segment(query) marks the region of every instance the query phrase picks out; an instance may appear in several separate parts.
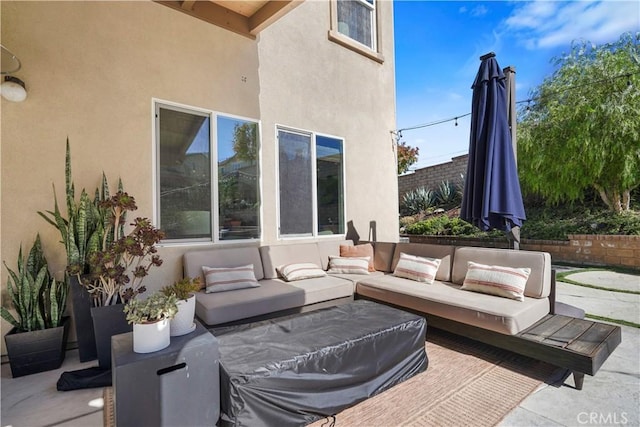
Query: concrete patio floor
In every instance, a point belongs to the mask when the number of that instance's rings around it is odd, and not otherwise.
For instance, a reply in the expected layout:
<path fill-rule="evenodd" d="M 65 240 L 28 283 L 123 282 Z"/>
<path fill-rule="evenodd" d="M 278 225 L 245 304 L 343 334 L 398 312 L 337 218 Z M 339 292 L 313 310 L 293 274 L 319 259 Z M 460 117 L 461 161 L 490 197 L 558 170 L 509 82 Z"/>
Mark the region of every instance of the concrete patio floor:
<path fill-rule="evenodd" d="M 567 372 L 553 384 L 544 384 L 535 392 L 529 396 L 501 422 L 500 426 L 579 426 L 583 425 L 600 426 L 640 426 L 640 329 L 622 325 L 622 342 L 602 366 L 594 377 L 585 376 L 583 391 L 574 390 L 573 376 L 567 376 Z M 607 291 L 558 282 L 557 287 L 557 300 L 581 308 L 588 314 L 640 324 L 640 295 Z M 622 290 L 640 291 L 640 275 L 624 274 L 608 271 L 594 271 L 563 267 L 556 267 L 556 271 L 571 271 L 567 278 L 585 284 Z"/>
<path fill-rule="evenodd" d="M 583 390 L 579 391 L 573 388 L 573 377 L 558 369 L 557 378 L 552 378 L 529 396 L 501 422 L 500 426 L 579 426 L 583 425 L 602 426 L 640 426 L 640 328 L 622 326 L 622 342 L 594 377 L 586 376 Z M 102 388 L 61 392 L 56 391 L 56 383 L 62 372 L 96 366 L 96 361 L 80 363 L 76 349 L 67 353 L 63 366 L 58 370 L 12 379 L 8 363 L 1 365 L 1 387 L 0 426 L 28 427 L 59 426 L 97 427 L 103 425 L 102 400 Z M 615 293 L 562 283 L 558 283 L 558 301 L 581 307 L 589 314 L 640 323 L 640 295 Z M 640 291 L 640 275 L 609 275 L 596 272 L 585 271 L 570 278 L 584 283 Z"/>

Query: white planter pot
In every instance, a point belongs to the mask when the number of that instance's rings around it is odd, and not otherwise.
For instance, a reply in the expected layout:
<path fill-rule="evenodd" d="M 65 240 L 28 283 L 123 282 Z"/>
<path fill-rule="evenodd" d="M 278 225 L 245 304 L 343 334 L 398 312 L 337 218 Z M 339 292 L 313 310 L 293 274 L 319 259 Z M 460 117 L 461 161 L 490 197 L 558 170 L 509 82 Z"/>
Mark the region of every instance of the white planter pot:
<path fill-rule="evenodd" d="M 181 336 L 192 332 L 195 328 L 194 318 L 195 314 L 195 295 L 191 295 L 191 297 L 186 300 L 179 300 L 177 304 L 178 306 L 178 311 L 171 321 L 170 330 L 170 336 Z"/>
<path fill-rule="evenodd" d="M 168 318 L 154 323 L 137 324 L 133 323 L 133 350 L 137 353 L 148 353 L 161 350 L 169 346 L 170 342 L 170 322 Z"/>

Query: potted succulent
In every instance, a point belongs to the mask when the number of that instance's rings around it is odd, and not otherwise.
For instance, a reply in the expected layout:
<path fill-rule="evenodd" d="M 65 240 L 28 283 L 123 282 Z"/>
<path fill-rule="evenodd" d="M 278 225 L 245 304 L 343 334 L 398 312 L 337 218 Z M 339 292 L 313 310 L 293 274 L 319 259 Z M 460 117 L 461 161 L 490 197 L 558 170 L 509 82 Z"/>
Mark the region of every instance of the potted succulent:
<path fill-rule="evenodd" d="M 6 267 L 9 273 L 7 290 L 16 313 L 16 317 L 5 307 L 0 307 L 0 315 L 14 326 L 4 338 L 13 377 L 21 376 L 58 368 L 64 360 L 69 326 L 69 317 L 63 317 L 68 290 L 67 282 L 58 281 L 50 275 L 47 262 L 42 251 L 40 236 L 38 234 L 25 262 L 21 246 L 17 262 L 17 272 Z"/>
<path fill-rule="evenodd" d="M 97 354 L 93 324 L 90 308 L 93 304 L 91 296 L 82 284 L 80 280 L 81 275 L 89 273 L 88 257 L 90 253 L 111 242 L 113 238 L 113 233 L 105 235 L 105 227 L 111 223 L 111 210 L 103 206 L 103 202 L 109 198 L 110 192 L 106 176 L 103 172 L 101 187 L 95 189 L 95 195 L 92 200 L 88 193 L 83 189 L 78 201 L 75 196 L 75 187 L 72 179 L 70 146 L 67 138 L 65 164 L 65 184 L 66 218 L 62 213 L 59 207 L 54 185 L 54 207 L 53 211 L 39 212 L 37 213 L 60 232 L 61 242 L 64 246 L 67 260 L 65 278 L 68 284 L 73 308 L 73 316 L 77 337 L 80 361 L 83 362 L 95 359 Z M 124 234 L 124 217 L 118 232 L 120 236 Z M 118 190 L 123 191 L 122 181 L 118 180 Z"/>
<path fill-rule="evenodd" d="M 187 277 L 176 281 L 171 285 L 165 286 L 160 291 L 167 296 L 174 295 L 177 299 L 178 311 L 170 323 L 170 336 L 179 336 L 187 334 L 195 330 L 196 326 L 194 322 L 195 314 L 195 293 L 201 289 L 201 282 L 200 278 L 193 278 Z"/>
<path fill-rule="evenodd" d="M 118 192 L 111 197 L 106 176 L 102 174 L 102 188 L 96 188 L 93 201 L 83 189 L 78 202 L 75 197 L 75 187 L 72 180 L 70 147 L 67 139 L 65 169 L 67 217 L 63 216 L 59 208 L 54 186 L 54 211 L 38 212 L 44 219 L 58 229 L 67 255 L 66 276 L 70 286 L 79 351 L 80 361 L 94 360 L 97 356 L 101 367 L 110 368 L 111 353 L 110 343 L 112 335 L 131 331 L 131 327 L 126 321 L 123 309 L 123 303 L 145 291 L 143 280 L 151 267 L 161 265 L 162 261 L 156 254 L 155 245 L 165 236 L 161 231 L 153 227 L 147 218 L 137 218 L 132 224 L 133 230 L 125 236 L 126 214 L 136 209 L 135 200 L 123 190 L 122 181 L 118 181 Z"/>
<path fill-rule="evenodd" d="M 98 357 L 100 366 L 107 368 L 111 366 L 111 336 L 131 331 L 131 326 L 127 323 L 122 306 L 147 290 L 143 283 L 151 268 L 162 264 L 155 245 L 163 239 L 164 233 L 153 226 L 148 218 L 137 218 L 130 224 L 132 228 L 128 234 L 121 235 L 122 223 L 126 213 L 137 209 L 134 198 L 121 190 L 100 204 L 100 207 L 110 210 L 110 222 L 106 225 L 102 248 L 89 254 L 87 260 L 90 272 L 80 277 L 80 281 L 92 298 L 93 306 L 91 310 Z"/>
<path fill-rule="evenodd" d="M 150 219 L 137 217 L 130 225 L 134 228 L 126 235 L 120 235 L 119 231 L 127 211 L 132 211 L 137 209 L 134 198 L 125 192 L 120 191 L 100 204 L 112 211 L 111 222 L 107 228 L 102 249 L 89 253 L 88 262 L 90 273 L 82 277 L 82 283 L 92 296 L 96 307 L 125 303 L 147 290 L 142 283 L 152 267 L 162 265 L 162 261 L 157 253 L 156 245 L 164 238 L 164 233 L 152 225 Z M 110 243 L 106 242 L 108 234 L 112 236 Z"/>
<path fill-rule="evenodd" d="M 152 293 L 147 299 L 136 298 L 129 300 L 125 305 L 124 310 L 127 322 L 133 325 L 133 350 L 137 353 L 148 353 L 160 350 L 170 345 L 170 321 L 177 312 L 177 298 L 174 294 L 167 295 L 161 292 Z"/>

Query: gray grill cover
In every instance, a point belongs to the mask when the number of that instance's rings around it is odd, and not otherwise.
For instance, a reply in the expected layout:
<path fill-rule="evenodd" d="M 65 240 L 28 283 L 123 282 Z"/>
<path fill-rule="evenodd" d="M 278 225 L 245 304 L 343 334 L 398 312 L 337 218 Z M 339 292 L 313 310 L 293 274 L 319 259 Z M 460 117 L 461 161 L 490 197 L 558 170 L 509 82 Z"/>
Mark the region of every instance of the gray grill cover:
<path fill-rule="evenodd" d="M 423 317 L 369 301 L 360 300 L 352 303 L 311 312 L 252 324 L 211 330 L 219 340 L 220 349 L 222 426 L 283 426 L 304 425 L 329 416 L 381 392 L 425 370 L 428 363 L 425 347 L 426 322 Z"/>

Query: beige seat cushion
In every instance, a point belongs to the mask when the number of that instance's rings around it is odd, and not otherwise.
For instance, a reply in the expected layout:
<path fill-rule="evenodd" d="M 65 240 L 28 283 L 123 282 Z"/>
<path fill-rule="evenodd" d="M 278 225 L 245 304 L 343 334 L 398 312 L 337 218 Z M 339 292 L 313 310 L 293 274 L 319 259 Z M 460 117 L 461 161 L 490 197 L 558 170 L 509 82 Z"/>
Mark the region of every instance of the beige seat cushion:
<path fill-rule="evenodd" d="M 255 277 L 258 281 L 264 278 L 262 262 L 260 256 L 257 245 L 249 247 L 239 247 L 213 248 L 189 251 L 183 255 L 183 271 L 184 277 L 200 277 L 203 284 L 205 283 L 202 266 L 218 268 L 225 267 L 238 267 L 249 264 L 253 265 Z"/>
<path fill-rule="evenodd" d="M 526 298 L 522 302 L 484 294 L 462 291 L 459 285 L 436 281 L 431 285 L 388 275 L 365 278 L 359 280 L 356 286 L 357 293 L 364 296 L 422 312 L 505 334 L 514 335 L 534 324 L 549 312 L 549 299 Z"/>
<path fill-rule="evenodd" d="M 337 277 L 342 279 L 349 280 L 353 285 L 354 293 L 355 291 L 355 286 L 358 281 L 368 277 L 379 276 L 384 276 L 384 273 L 381 271 L 375 271 L 368 274 L 369 275 L 356 274 L 334 273 L 328 273 L 329 276 Z"/>
<path fill-rule="evenodd" d="M 215 325 L 287 309 L 301 306 L 305 304 L 306 295 L 304 290 L 278 280 L 259 280 L 260 287 L 205 294 L 204 290 L 196 294 L 196 314 L 198 318 L 208 325 Z"/>
<path fill-rule="evenodd" d="M 259 248 L 259 252 L 262 259 L 262 263 L 264 272 L 264 277 L 268 279 L 274 279 L 279 277 L 278 273 L 276 269 L 281 265 L 295 263 L 314 263 L 324 270 L 328 269 L 329 256 L 340 256 L 340 245 L 353 245 L 352 240 L 323 240 L 318 242 L 306 243 L 291 243 L 263 246 Z"/>
<path fill-rule="evenodd" d="M 286 283 L 303 291 L 304 295 L 303 305 L 313 304 L 334 299 L 353 296 L 355 288 L 353 282 L 333 275 L 329 275 L 321 278 L 314 278 L 291 282 Z"/>
<path fill-rule="evenodd" d="M 299 244 L 288 244 L 263 246 L 259 248 L 265 279 L 275 279 L 279 277 L 277 268 L 283 265 L 297 263 L 313 263 L 322 269 L 322 264 L 317 243 L 303 243 Z"/>
<path fill-rule="evenodd" d="M 373 242 L 374 248 L 374 265 L 376 270 L 388 273 L 393 271 L 392 266 L 394 254 L 396 243 L 392 242 Z"/>
<path fill-rule="evenodd" d="M 317 242 L 318 249 L 321 260 L 321 266 L 324 270 L 328 270 L 329 256 L 340 256 L 340 245 L 353 246 L 353 240 L 342 240 L 324 239 Z"/>

